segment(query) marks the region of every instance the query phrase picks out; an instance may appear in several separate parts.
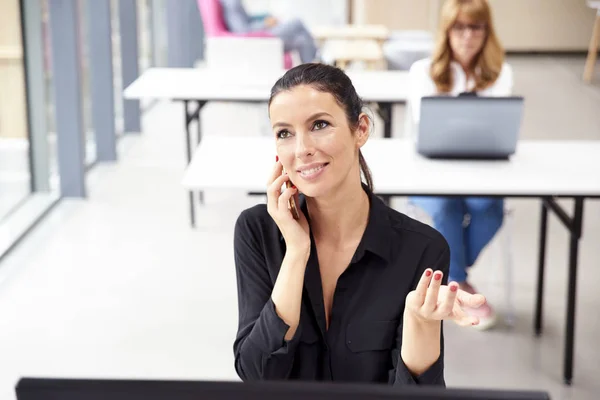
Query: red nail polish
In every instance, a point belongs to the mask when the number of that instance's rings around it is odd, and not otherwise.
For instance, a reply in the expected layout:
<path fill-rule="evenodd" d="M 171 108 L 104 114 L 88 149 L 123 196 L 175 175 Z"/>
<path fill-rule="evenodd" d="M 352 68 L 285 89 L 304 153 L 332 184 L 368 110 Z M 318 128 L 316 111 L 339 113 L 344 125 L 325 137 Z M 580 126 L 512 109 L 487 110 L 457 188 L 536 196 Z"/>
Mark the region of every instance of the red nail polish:
<path fill-rule="evenodd" d="M 442 274 L 435 274 L 434 277 L 435 280 L 440 280 L 442 276 Z"/>
<path fill-rule="evenodd" d="M 297 189 L 297 188 L 294 184 L 292 187 L 293 189 Z"/>
<path fill-rule="evenodd" d="M 279 158 L 276 154 L 276 163 L 279 159 Z"/>
<path fill-rule="evenodd" d="M 427 270 L 425 274 L 426 274 L 426 277 L 430 277 L 432 273 L 430 270 Z"/>
<path fill-rule="evenodd" d="M 450 285 L 450 289 L 452 292 L 456 292 L 458 288 L 456 285 L 452 285 L 451 287 Z"/>

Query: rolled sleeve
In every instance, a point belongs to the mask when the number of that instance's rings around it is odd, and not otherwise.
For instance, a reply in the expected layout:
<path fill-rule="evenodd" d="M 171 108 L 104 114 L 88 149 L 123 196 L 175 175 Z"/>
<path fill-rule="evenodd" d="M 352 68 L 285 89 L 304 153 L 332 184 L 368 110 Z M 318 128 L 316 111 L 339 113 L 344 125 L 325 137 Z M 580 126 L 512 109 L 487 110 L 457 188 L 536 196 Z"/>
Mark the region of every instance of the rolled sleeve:
<path fill-rule="evenodd" d="M 283 354 L 297 343 L 300 333 L 300 329 L 297 329 L 292 339 L 288 341 L 285 340 L 285 335 L 290 327 L 287 323 L 280 318 L 276 311 L 274 302 L 270 298 L 256 323 L 252 332 L 249 337 L 264 353 L 269 355 L 276 353 Z"/>
<path fill-rule="evenodd" d="M 269 300 L 263 309 L 260 316 L 256 321 L 253 328 L 240 344 L 236 356 L 236 368 L 241 378 L 245 380 L 274 379 L 286 379 L 292 367 L 294 356 L 301 334 L 301 326 L 299 326 L 291 340 L 285 341 L 285 335 L 290 327 L 277 315 L 273 301 Z"/>
<path fill-rule="evenodd" d="M 444 363 L 442 355 L 423 373 L 417 376 L 412 375 L 400 356 L 398 356 L 398 362 L 395 373 L 394 385 L 430 385 L 445 386 L 444 371 Z"/>

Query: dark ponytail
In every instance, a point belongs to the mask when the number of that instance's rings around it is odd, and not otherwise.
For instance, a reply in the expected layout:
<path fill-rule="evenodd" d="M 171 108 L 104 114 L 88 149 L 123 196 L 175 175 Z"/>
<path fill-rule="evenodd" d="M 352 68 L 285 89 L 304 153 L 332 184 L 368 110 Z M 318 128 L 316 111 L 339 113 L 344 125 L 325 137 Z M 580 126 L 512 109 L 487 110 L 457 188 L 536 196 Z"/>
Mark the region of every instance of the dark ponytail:
<path fill-rule="evenodd" d="M 308 85 L 322 92 L 330 93 L 344 110 L 351 130 L 354 131 L 358 128 L 360 114 L 363 112 L 364 104 L 362 100 L 358 95 L 349 77 L 339 68 L 324 64 L 316 63 L 302 64 L 287 71 L 275 84 L 272 88 L 269 101 L 269 105 L 274 97 L 281 92 L 293 89 L 294 87 L 302 85 Z M 362 154 L 359 149 L 359 162 L 363 180 L 371 192 L 373 191 L 373 181 L 370 170 Z"/>

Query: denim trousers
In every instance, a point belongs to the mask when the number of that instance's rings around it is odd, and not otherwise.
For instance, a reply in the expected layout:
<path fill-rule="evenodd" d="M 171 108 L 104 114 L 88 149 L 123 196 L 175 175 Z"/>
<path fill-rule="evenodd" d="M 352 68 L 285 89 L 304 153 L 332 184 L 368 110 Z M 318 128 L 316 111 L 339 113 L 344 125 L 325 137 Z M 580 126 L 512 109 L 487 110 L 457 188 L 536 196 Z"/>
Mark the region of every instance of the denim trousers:
<path fill-rule="evenodd" d="M 503 223 L 504 211 L 504 200 L 500 198 L 474 197 L 412 197 L 408 200 L 414 205 L 422 209 L 432 218 L 434 227 L 444 236 L 450 246 L 450 264 L 449 281 L 463 282 L 467 281 L 467 269 L 474 264 L 480 253 L 496 234 Z"/>

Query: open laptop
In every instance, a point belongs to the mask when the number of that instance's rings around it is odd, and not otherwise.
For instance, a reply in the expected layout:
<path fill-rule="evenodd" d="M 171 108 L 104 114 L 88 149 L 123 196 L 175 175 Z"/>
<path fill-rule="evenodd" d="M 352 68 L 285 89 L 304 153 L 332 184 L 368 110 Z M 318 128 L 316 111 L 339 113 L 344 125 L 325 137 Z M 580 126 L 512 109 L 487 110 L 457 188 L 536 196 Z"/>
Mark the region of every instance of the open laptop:
<path fill-rule="evenodd" d="M 317 382 L 279 381 L 244 383 L 240 382 L 121 380 L 91 380 L 22 378 L 18 383 L 16 388 L 17 400 L 143 400 L 308 400 L 424 400 L 546 400 L 550 399 L 547 393 L 530 391 L 503 391 L 460 389 L 445 389 L 440 387 L 418 386 L 393 387 L 385 385 L 365 385 Z"/>
<path fill-rule="evenodd" d="M 445 96 L 434 96 L 421 98 L 420 120 L 416 145 L 418 153 L 431 158 L 470 159 L 507 159 L 515 153 L 522 119 L 524 99 L 520 96 L 502 97 L 482 97 L 475 95 L 461 95 L 457 97 Z"/>

